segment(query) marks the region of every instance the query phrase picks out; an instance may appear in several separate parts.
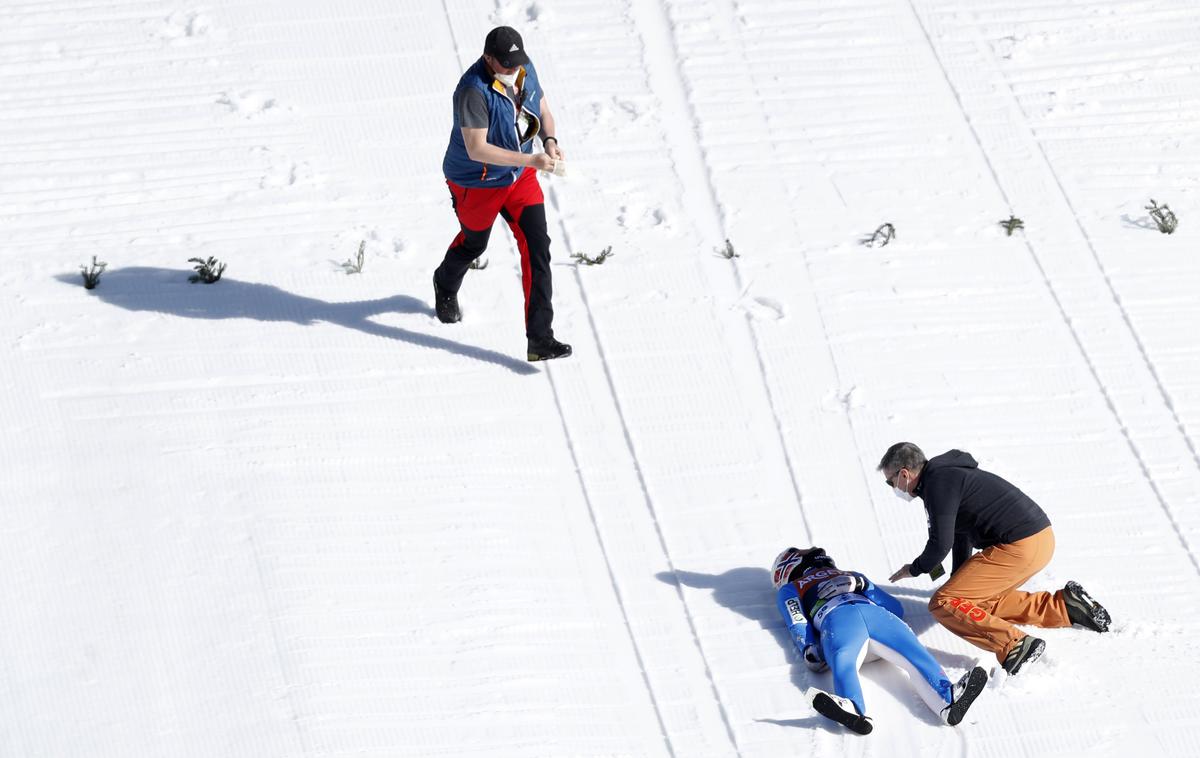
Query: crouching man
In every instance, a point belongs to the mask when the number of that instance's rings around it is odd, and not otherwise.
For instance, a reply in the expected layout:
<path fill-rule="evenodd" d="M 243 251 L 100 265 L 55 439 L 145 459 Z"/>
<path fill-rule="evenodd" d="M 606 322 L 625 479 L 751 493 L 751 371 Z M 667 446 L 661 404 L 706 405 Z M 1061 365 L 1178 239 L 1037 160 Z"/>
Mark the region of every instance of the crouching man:
<path fill-rule="evenodd" d="M 1018 488 L 995 474 L 982 470 L 970 454 L 955 449 L 928 460 L 917 445 L 901 441 L 887 450 L 878 467 L 888 485 L 904 502 L 921 497 L 927 515 L 928 539 L 920 555 L 891 575 L 893 583 L 936 570 L 952 550 L 952 577 L 935 592 L 929 606 L 932 615 L 947 629 L 972 644 L 993 653 L 1006 671 L 1014 675 L 1043 654 L 1045 642 L 1016 628 L 1018 624 L 1047 628 L 1078 626 L 1103 634 L 1111 623 L 1109 612 L 1088 594 L 1080 584 L 1071 580 L 1058 592 L 1028 592 L 1018 588 L 1049 564 L 1056 545 L 1050 519 L 1040 506 Z"/>

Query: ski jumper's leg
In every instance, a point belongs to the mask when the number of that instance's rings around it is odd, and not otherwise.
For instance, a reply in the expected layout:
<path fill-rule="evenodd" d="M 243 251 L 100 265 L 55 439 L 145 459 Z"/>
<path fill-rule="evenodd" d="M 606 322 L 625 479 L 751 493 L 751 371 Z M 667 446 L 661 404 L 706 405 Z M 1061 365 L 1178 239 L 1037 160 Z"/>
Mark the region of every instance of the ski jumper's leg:
<path fill-rule="evenodd" d="M 452 293 L 457 293 L 470 264 L 484 252 L 487 246 L 493 224 L 511 187 L 488 188 L 464 187 L 447 181 L 455 213 L 461 229 L 452 242 L 435 274 L 438 286 Z"/>
<path fill-rule="evenodd" d="M 929 608 L 935 619 L 952 632 L 978 647 L 994 653 L 998 661 L 1003 662 L 1007 653 L 1025 634 L 1014 626 L 1013 622 L 1049 627 L 1070 626 L 1065 603 L 1059 594 L 1018 592 L 1014 590 L 1047 565 L 1053 553 L 1054 541 L 1051 527 L 1032 536 L 1012 543 L 989 547 L 969 559 L 931 598 Z"/>
<path fill-rule="evenodd" d="M 822 651 L 833 675 L 835 695 L 850 699 L 855 705 L 860 715 L 866 715 L 865 706 L 858 671 L 867 653 L 868 631 L 862 616 L 858 613 L 859 605 L 845 605 L 831 611 L 824 620 L 821 631 Z"/>
<path fill-rule="evenodd" d="M 525 168 L 504 203 L 501 214 L 508 223 L 516 241 L 520 253 L 523 289 L 525 298 L 526 336 L 531 339 L 545 339 L 553 336 L 552 281 L 550 265 L 550 239 L 548 235 L 543 193 L 537 180 L 535 169 Z"/>
<path fill-rule="evenodd" d="M 907 673 L 911 684 L 929 708 L 937 715 L 952 702 L 952 684 L 942 668 L 924 646 L 920 643 L 911 629 L 900 619 L 885 609 L 875 606 L 863 606 L 862 611 L 871 640 L 868 647 L 882 658 L 899 667 Z"/>

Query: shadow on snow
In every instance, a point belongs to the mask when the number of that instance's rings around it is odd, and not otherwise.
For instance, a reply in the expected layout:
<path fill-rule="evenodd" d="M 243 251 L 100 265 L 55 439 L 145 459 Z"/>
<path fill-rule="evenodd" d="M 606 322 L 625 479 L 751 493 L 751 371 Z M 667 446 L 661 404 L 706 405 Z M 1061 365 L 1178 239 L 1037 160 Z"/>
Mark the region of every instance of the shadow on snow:
<path fill-rule="evenodd" d="M 539 373 L 530 363 L 488 349 L 471 346 L 443 338 L 373 322 L 372 317 L 387 313 L 434 315 L 433 309 L 421 300 L 405 295 L 367 301 L 329 302 L 288 292 L 271 285 L 245 282 L 224 278 L 212 285 L 188 283 L 186 271 L 149 267 L 127 267 L 106 272 L 97 288 L 90 292 L 105 302 L 133 311 L 154 312 L 195 319 L 225 319 L 242 318 L 268 322 L 289 322 L 301 325 L 325 322 L 376 336 L 405 342 L 422 347 L 443 350 L 465 357 L 494 364 L 523 375 Z M 64 274 L 55 277 L 64 283 L 79 284 L 79 274 Z"/>

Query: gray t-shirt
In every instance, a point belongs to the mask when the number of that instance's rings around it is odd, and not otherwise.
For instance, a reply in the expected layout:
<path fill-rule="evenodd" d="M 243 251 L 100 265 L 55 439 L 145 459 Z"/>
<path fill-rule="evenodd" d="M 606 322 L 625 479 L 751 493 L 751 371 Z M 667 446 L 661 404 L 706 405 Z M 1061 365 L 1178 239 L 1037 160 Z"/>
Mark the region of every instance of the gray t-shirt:
<path fill-rule="evenodd" d="M 458 94 L 454 104 L 460 123 L 460 128 L 487 128 L 489 124 L 489 112 L 485 95 L 479 90 L 473 87 L 464 87 Z"/>
<path fill-rule="evenodd" d="M 489 128 L 490 120 L 487 99 L 483 92 L 474 88 L 468 87 L 457 93 L 454 105 L 459 119 L 460 128 Z M 514 126 L 522 143 L 529 141 L 534 135 L 530 118 L 523 108 L 518 110 Z M 509 98 L 516 103 L 519 94 L 514 88 L 506 87 L 505 91 Z"/>
<path fill-rule="evenodd" d="M 471 87 L 467 87 L 457 94 L 454 105 L 458 115 L 461 128 L 487 128 L 489 124 L 489 116 L 487 100 L 483 92 Z M 506 95 L 515 103 L 518 99 L 518 93 L 516 89 L 511 87 L 505 87 Z"/>

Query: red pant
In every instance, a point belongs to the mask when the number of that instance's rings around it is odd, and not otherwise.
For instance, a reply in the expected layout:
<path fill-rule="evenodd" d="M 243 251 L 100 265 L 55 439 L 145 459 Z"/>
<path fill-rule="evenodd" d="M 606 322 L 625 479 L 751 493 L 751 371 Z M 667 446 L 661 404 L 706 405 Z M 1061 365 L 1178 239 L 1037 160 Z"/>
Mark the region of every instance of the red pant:
<path fill-rule="evenodd" d="M 520 253 L 527 336 L 532 339 L 552 338 L 553 311 L 551 303 L 552 291 L 549 248 L 550 240 L 547 233 L 543 194 L 533 169 L 525 168 L 513 184 L 503 187 L 463 187 L 447 180 L 460 228 L 435 276 L 442 289 L 457 293 L 470 264 L 485 251 L 493 224 L 497 215 L 503 216 L 512 231 Z"/>

